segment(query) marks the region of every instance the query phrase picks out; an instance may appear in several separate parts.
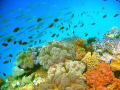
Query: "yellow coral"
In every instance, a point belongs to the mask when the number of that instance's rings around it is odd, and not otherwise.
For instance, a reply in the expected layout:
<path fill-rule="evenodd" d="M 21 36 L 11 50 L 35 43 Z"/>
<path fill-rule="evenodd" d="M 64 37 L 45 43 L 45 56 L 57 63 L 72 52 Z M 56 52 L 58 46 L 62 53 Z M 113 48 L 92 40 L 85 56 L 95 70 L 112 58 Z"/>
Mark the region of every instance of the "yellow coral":
<path fill-rule="evenodd" d="M 88 52 L 82 60 L 83 62 L 87 64 L 88 68 L 92 69 L 94 67 L 99 63 L 98 58 L 99 60 L 100 56 L 98 53 L 94 52 L 93 51 L 93 55 L 91 55 L 91 52 Z"/>
<path fill-rule="evenodd" d="M 110 66 L 111 66 L 112 71 L 115 71 L 120 70 L 120 55 L 117 55 L 116 58 L 112 59 L 111 62 Z"/>

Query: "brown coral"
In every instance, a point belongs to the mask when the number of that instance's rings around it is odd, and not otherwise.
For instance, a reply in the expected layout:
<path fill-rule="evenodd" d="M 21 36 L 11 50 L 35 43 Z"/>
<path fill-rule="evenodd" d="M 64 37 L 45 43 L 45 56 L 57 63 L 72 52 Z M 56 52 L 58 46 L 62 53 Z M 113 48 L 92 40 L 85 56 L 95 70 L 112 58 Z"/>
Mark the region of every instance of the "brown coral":
<path fill-rule="evenodd" d="M 94 90 L 95 87 L 96 89 L 98 90 L 104 90 L 104 89 L 97 89 L 97 88 L 106 88 L 107 86 L 108 84 L 109 86 L 110 82 L 111 84 L 114 78 L 114 73 L 111 71 L 110 66 L 109 66 L 105 63 L 99 63 L 97 66 L 90 71 L 89 69 L 86 73 L 87 84 L 92 88 L 89 90 Z M 106 89 L 105 90 L 108 90 Z"/>

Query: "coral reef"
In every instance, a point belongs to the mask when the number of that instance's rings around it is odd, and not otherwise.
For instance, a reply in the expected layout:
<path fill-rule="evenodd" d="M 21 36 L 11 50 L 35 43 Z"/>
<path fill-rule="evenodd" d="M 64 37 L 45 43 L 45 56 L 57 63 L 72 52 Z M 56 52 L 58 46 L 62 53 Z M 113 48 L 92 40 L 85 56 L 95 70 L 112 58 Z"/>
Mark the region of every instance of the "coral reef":
<path fill-rule="evenodd" d="M 120 31 L 117 27 L 113 27 L 109 30 L 111 31 L 109 31 L 103 35 L 105 37 L 102 39 L 96 38 L 96 41 L 92 43 L 93 49 L 97 52 L 101 52 L 102 53 L 107 51 L 108 52 L 114 55 L 115 55 L 119 52 L 120 48 L 120 40 L 116 37 L 120 37 L 118 36 L 120 32 Z"/>
<path fill-rule="evenodd" d="M 74 46 L 77 47 L 84 48 L 86 52 L 87 51 L 93 52 L 93 48 L 92 44 L 86 44 L 86 40 L 81 38 L 79 38 L 75 40 Z"/>
<path fill-rule="evenodd" d="M 111 84 L 114 78 L 114 73 L 111 71 L 110 66 L 109 66 L 105 63 L 99 63 L 96 67 L 91 70 L 89 70 L 86 72 L 86 76 L 87 84 L 92 88 L 90 89 L 95 89 L 100 90 L 99 87 L 100 88 L 105 88 L 110 84 Z M 108 90 L 106 88 L 105 90 Z M 103 90 L 105 89 L 100 89 Z"/>
<path fill-rule="evenodd" d="M 110 63 L 112 61 L 110 60 L 114 58 L 111 54 L 105 53 L 104 53 L 100 58 L 100 60 L 105 62 L 106 63 Z"/>
<path fill-rule="evenodd" d="M 0 78 L 0 89 L 1 87 L 1 86 L 5 84 L 5 80 L 2 78 Z"/>
<path fill-rule="evenodd" d="M 80 61 L 77 61 L 65 60 L 65 63 L 62 63 L 62 62 L 58 64 L 55 64 L 50 67 L 48 71 L 48 78 L 49 78 L 55 74 L 60 75 L 64 73 L 72 74 L 77 75 L 82 78 L 83 76 L 82 75 L 86 67 L 86 65 Z"/>
<path fill-rule="evenodd" d="M 120 55 L 117 55 L 116 57 L 111 60 L 110 66 L 112 70 L 113 71 L 117 71 L 118 70 L 119 72 L 120 68 Z"/>
<path fill-rule="evenodd" d="M 38 46 L 38 48 L 36 45 L 35 47 L 31 47 L 27 48 L 27 49 L 26 53 L 24 50 L 19 51 L 18 54 L 17 58 L 16 58 L 18 65 L 19 66 L 24 69 L 29 68 L 30 68 L 30 69 L 34 67 L 35 64 L 36 66 L 39 62 L 39 57 L 38 56 L 42 48 L 42 46 Z"/>
<path fill-rule="evenodd" d="M 82 60 L 85 64 L 86 63 L 88 68 L 91 69 L 96 66 L 99 62 L 100 55 L 98 53 L 94 52 L 93 53 L 92 55 L 91 52 L 88 52 Z"/>
<path fill-rule="evenodd" d="M 21 75 L 25 74 L 25 73 L 24 69 L 20 69 L 20 68 L 16 66 L 17 67 L 13 67 L 12 72 L 13 77 L 16 78 L 19 76 L 21 76 Z"/>
<path fill-rule="evenodd" d="M 27 76 L 23 76 L 22 78 L 21 85 L 24 86 L 26 84 L 30 83 L 33 79 L 35 74 L 33 72 L 31 75 Z"/>
<path fill-rule="evenodd" d="M 16 58 L 18 65 L 19 66 L 24 69 L 29 68 L 33 68 L 34 66 L 33 60 L 29 57 L 31 56 L 31 51 L 30 50 L 26 52 L 23 50 L 19 52 L 17 58 Z"/>
<path fill-rule="evenodd" d="M 42 64 L 45 69 L 49 69 L 50 66 L 56 63 L 63 62 L 64 62 L 65 59 L 69 59 L 74 60 L 75 58 L 75 53 L 71 44 L 66 43 L 61 41 L 62 42 L 60 42 L 56 40 L 49 42 L 42 48 L 42 49 L 39 56 L 40 56 L 39 62 L 41 66 Z"/>
<path fill-rule="evenodd" d="M 79 46 L 75 46 L 74 51 L 75 49 L 76 54 L 76 58 L 74 59 L 78 60 L 81 60 L 86 54 L 86 52 L 84 48 L 80 48 Z"/>
<path fill-rule="evenodd" d="M 56 74 L 54 75 L 49 79 L 42 85 L 41 90 L 85 90 L 86 86 L 84 80 L 77 76 L 78 75 L 70 74 L 64 74 L 66 73 L 59 75 Z"/>

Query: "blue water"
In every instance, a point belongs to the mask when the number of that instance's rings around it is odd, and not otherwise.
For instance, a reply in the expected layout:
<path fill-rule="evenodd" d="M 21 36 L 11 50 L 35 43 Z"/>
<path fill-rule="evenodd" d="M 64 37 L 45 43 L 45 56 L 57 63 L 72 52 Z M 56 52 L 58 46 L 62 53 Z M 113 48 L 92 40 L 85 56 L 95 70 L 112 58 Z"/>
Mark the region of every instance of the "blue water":
<path fill-rule="evenodd" d="M 32 46 L 35 46 L 44 45 L 49 41 L 54 40 L 61 40 L 62 38 L 66 38 L 70 37 L 66 34 L 69 33 L 70 36 L 73 36 L 73 29 L 75 32 L 75 34 L 84 39 L 88 39 L 90 37 L 98 37 L 102 39 L 103 38 L 103 34 L 110 30 L 112 27 L 116 26 L 120 29 L 120 15 L 118 17 L 114 17 L 115 14 L 120 14 L 120 6 L 120 2 L 119 2 L 115 0 L 109 0 L 105 1 L 101 0 L 0 0 L 0 15 L 4 14 L 0 19 L 0 29 L 4 27 L 6 28 L 2 30 L 0 30 L 0 35 L 6 34 L 2 37 L 0 37 L 0 77 L 6 78 L 3 75 L 3 73 L 6 73 L 6 75 L 10 74 L 11 76 L 12 72 L 12 69 L 16 60 L 16 56 L 19 50 L 26 49 L 28 48 L 30 44 L 25 45 L 13 44 L 14 41 L 18 41 L 22 39 L 22 41 L 27 42 L 31 40 L 27 38 L 32 35 L 34 38 L 38 35 L 37 30 L 40 32 L 45 31 L 46 31 L 43 36 L 36 39 L 34 41 L 37 41 L 37 44 L 35 45 L 33 41 Z M 2 39 L 7 36 L 12 34 L 14 40 L 10 42 L 9 43 L 5 40 Z M 55 23 L 57 27 L 55 27 L 49 28 L 48 26 L 52 23 L 53 23 L 55 18 L 59 18 L 59 21 Z M 65 28 L 63 33 L 57 28 L 58 25 L 64 26 Z M 13 32 L 13 30 L 17 27 L 25 27 L 17 32 Z M 43 25 L 37 29 L 33 29 L 36 26 L 41 23 Z M 53 33 L 59 34 L 59 37 L 51 37 Z M 11 63 L 3 64 L 4 61 L 8 60 L 11 59 Z M 84 23 L 84 27 L 80 27 L 79 21 Z M 69 30 L 67 32 L 66 29 L 68 26 L 69 28 L 69 23 L 67 22 L 71 22 L 70 25 L 71 25 Z M 5 47 L 1 45 L 3 43 L 8 43 L 7 47 Z M 42 21 L 38 22 L 37 21 L 38 18 L 42 17 Z M 45 42 L 39 44 L 39 38 L 42 41 L 46 40 L 45 41 Z M 4 57 L 8 56 L 10 54 L 14 55 L 12 56 L 14 57 L 8 57 L 4 59 Z M 31 25 L 36 25 L 32 28 L 28 29 L 27 28 L 31 26 Z M 33 19 L 29 21 L 25 21 L 29 18 L 31 17 Z M 88 33 L 88 35 L 86 38 L 84 33 Z M 35 4 L 35 5 L 31 7 L 27 7 L 33 4 Z M 73 13 L 75 17 L 71 18 L 71 16 Z M 107 18 L 103 18 L 104 15 L 107 15 Z M 81 18 L 81 13 L 82 13 L 84 12 L 83 16 Z M 21 17 L 17 19 L 18 15 L 21 15 Z M 2 23 L 2 21 L 4 21 L 7 20 L 9 21 Z M 11 24 L 10 26 L 6 27 L 5 26 L 9 24 Z M 65 14 L 69 12 L 71 14 L 65 15 Z M 96 23 L 95 25 L 91 25 L 91 23 Z M 28 32 L 28 31 L 32 29 L 33 30 L 34 31 Z M 78 27 L 74 28 L 73 28 L 76 24 L 77 26 Z M 16 35 L 20 33 L 20 32 L 24 32 L 19 35 Z M 11 11 L 16 10 L 15 13 Z M 10 48 L 9 50 L 5 51 L 8 48 Z M 23 14 L 20 14 L 22 12 Z M 60 24 L 63 23 L 63 25 Z M 51 31 L 52 33 L 49 32 Z"/>

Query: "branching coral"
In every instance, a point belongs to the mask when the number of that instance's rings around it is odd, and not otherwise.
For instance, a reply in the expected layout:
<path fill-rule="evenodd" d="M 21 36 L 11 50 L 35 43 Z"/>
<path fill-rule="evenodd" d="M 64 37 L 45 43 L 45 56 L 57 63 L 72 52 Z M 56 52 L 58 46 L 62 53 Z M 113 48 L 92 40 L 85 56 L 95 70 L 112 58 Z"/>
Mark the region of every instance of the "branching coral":
<path fill-rule="evenodd" d="M 87 83 L 91 88 L 91 90 L 95 88 L 95 89 L 100 90 L 99 88 L 101 87 L 102 88 L 106 88 L 107 86 L 108 84 L 109 86 L 110 82 L 111 84 L 114 78 L 114 73 L 111 71 L 110 66 L 109 66 L 105 63 L 99 63 L 96 67 L 91 70 L 88 70 L 86 73 L 86 77 Z M 104 89 L 100 89 L 103 90 L 104 90 Z M 106 90 L 108 89 L 105 89 Z"/>
<path fill-rule="evenodd" d="M 91 56 L 91 52 L 88 52 L 82 60 L 85 64 L 86 63 L 88 68 L 91 69 L 96 66 L 99 62 L 98 59 L 99 61 L 100 55 L 98 53 L 94 52 L 93 53 Z"/>
<path fill-rule="evenodd" d="M 59 42 L 56 40 L 49 42 L 44 46 L 46 47 L 43 47 L 41 51 L 39 56 L 40 56 L 39 62 L 41 66 L 42 64 L 45 69 L 49 69 L 50 66 L 56 63 L 63 62 L 66 60 L 64 59 L 69 59 L 74 60 L 75 58 L 75 53 L 72 47 L 72 45 L 61 41 L 62 42 Z"/>

